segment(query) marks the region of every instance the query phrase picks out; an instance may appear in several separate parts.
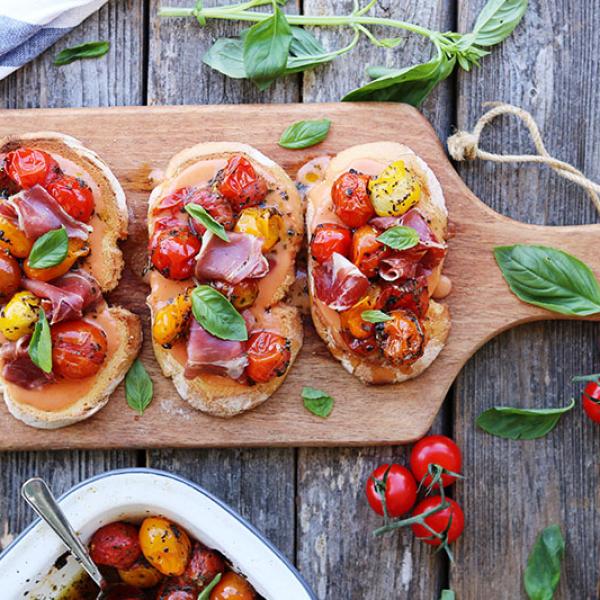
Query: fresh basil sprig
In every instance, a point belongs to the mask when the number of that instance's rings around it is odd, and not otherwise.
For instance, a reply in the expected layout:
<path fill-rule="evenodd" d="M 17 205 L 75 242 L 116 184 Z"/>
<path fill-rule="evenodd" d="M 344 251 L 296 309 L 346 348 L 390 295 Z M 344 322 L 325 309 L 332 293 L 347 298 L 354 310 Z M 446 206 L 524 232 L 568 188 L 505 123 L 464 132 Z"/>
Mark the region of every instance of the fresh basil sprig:
<path fill-rule="evenodd" d="M 81 59 L 97 58 L 106 54 L 110 48 L 110 43 L 107 41 L 96 41 L 92 42 L 88 42 L 64 49 L 58 53 L 54 60 L 54 64 L 57 66 L 62 66 Z"/>
<path fill-rule="evenodd" d="M 530 440 L 542 437 L 554 429 L 562 415 L 570 411 L 575 405 L 573 398 L 567 407 L 548 409 L 524 409 L 509 407 L 495 407 L 487 410 L 480 414 L 476 421 L 478 426 L 489 434 L 503 438 L 517 440 Z"/>
<path fill-rule="evenodd" d="M 28 348 L 28 353 L 33 363 L 46 373 L 52 372 L 52 347 L 50 329 L 44 310 L 40 309 L 38 318 Z"/>
<path fill-rule="evenodd" d="M 218 573 L 207 586 L 207 587 L 202 590 L 199 595 L 197 600 L 209 600 L 210 594 L 214 587 L 218 584 L 222 577 L 222 573 Z"/>
<path fill-rule="evenodd" d="M 406 250 L 418 245 L 420 238 L 418 233 L 414 228 L 403 226 L 395 226 L 386 230 L 376 238 L 376 239 L 392 249 L 399 250 Z"/>
<path fill-rule="evenodd" d="M 323 418 L 327 418 L 333 410 L 334 400 L 330 395 L 318 389 L 306 386 L 302 390 L 301 396 L 302 396 L 305 408 L 315 415 Z"/>
<path fill-rule="evenodd" d="M 511 289 L 522 301 L 559 313 L 568 315 L 587 316 L 600 312 L 600 284 L 589 267 L 584 263 L 568 253 L 551 247 L 527 245 L 515 245 L 494 248 L 495 257 L 504 277 Z"/>
<path fill-rule="evenodd" d="M 128 406 L 142 415 L 153 399 L 153 383 L 144 366 L 140 360 L 136 358 L 126 375 L 125 380 L 125 386 L 126 398 Z"/>
<path fill-rule="evenodd" d="M 325 118 L 320 120 L 302 120 L 294 123 L 285 129 L 280 138 L 279 145 L 285 148 L 292 149 L 300 149 L 310 147 L 321 142 L 327 137 L 331 124 L 329 119 Z"/>
<path fill-rule="evenodd" d="M 185 205 L 185 210 L 195 219 L 200 222 L 203 226 L 225 242 L 229 242 L 229 239 L 223 226 L 214 219 L 203 207 L 198 204 L 188 203 L 190 204 Z"/>
<path fill-rule="evenodd" d="M 380 323 L 390 321 L 394 319 L 391 316 L 382 311 L 378 310 L 366 310 L 361 313 L 362 320 L 372 323 Z"/>
<path fill-rule="evenodd" d="M 529 600 L 552 600 L 560 579 L 561 571 L 561 565 L 564 554 L 565 544 L 560 527 L 554 524 L 547 527 L 540 533 L 530 552 L 524 574 L 524 586 Z"/>
<path fill-rule="evenodd" d="M 49 231 L 38 238 L 33 245 L 28 258 L 30 268 L 43 269 L 55 266 L 63 262 L 68 253 L 68 233 L 63 225 L 61 228 Z"/>
<path fill-rule="evenodd" d="M 215 289 L 207 285 L 199 285 L 191 293 L 192 307 L 192 313 L 199 324 L 211 334 L 220 339 L 226 340 L 243 341 L 249 339 L 245 320 L 225 296 Z"/>

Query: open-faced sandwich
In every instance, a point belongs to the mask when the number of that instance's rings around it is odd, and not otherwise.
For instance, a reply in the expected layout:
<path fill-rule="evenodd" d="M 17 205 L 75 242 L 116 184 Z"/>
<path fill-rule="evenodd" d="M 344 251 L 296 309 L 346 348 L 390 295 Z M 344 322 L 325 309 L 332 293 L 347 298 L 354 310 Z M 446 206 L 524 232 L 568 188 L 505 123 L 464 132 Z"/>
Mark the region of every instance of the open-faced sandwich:
<path fill-rule="evenodd" d="M 165 375 L 171 377 L 180 395 L 194 407 L 217 416 L 231 416 L 254 407 L 266 400 L 282 383 L 302 344 L 302 327 L 298 311 L 283 301 L 295 277 L 295 258 L 303 237 L 302 205 L 294 184 L 282 169 L 255 149 L 245 144 L 223 142 L 199 144 L 176 155 L 169 163 L 164 180 L 151 194 L 148 213 L 151 292 L 148 301 L 152 315 L 152 336 L 156 357 Z"/>
<path fill-rule="evenodd" d="M 116 242 L 126 237 L 128 218 L 124 192 L 106 164 L 95 154 L 73 138 L 51 131 L 0 139 L 0 383 L 8 409 L 17 418 L 32 426 L 51 429 L 65 426 L 89 417 L 103 407 L 137 355 L 141 342 L 139 318 L 122 308 L 108 306 L 102 295 L 117 286 L 124 262 Z"/>
<path fill-rule="evenodd" d="M 354 146 L 338 154 L 328 164 L 318 161 L 300 171 L 300 180 L 309 183 L 319 180 L 308 190 L 306 219 L 309 242 L 309 286 L 313 321 L 319 334 L 346 369 L 367 383 L 385 383 L 400 382 L 419 375 L 433 362 L 443 348 L 449 332 L 450 322 L 448 308 L 432 299 L 444 297 L 449 291 L 449 280 L 440 274 L 446 253 L 447 212 L 441 188 L 432 171 L 411 149 L 398 143 L 381 142 Z"/>

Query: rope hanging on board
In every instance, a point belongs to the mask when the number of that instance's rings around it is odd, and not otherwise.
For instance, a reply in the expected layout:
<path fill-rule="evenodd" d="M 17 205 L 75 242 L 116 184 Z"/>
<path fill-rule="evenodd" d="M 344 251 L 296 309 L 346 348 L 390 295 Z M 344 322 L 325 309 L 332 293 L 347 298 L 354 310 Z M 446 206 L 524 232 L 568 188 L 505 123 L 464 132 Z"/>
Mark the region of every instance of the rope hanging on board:
<path fill-rule="evenodd" d="M 457 161 L 473 160 L 477 158 L 499 163 L 522 162 L 544 164 L 550 167 L 559 175 L 577 184 L 585 189 L 600 215 L 600 185 L 590 180 L 580 171 L 570 164 L 552 157 L 546 150 L 538 127 L 530 113 L 518 107 L 502 103 L 486 103 L 486 105 L 494 104 L 493 108 L 483 115 L 476 124 L 472 132 L 460 131 L 449 137 L 447 143 L 449 152 L 452 158 Z M 508 155 L 492 153 L 482 150 L 479 146 L 480 137 L 484 129 L 494 118 L 505 114 L 511 114 L 520 118 L 528 128 L 538 154 Z"/>

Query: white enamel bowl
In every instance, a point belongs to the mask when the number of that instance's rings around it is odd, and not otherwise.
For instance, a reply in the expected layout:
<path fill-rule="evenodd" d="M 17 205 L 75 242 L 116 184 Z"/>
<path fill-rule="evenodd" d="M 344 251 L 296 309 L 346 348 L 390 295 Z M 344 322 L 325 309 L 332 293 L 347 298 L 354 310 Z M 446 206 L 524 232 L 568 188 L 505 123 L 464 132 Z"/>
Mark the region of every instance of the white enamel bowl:
<path fill-rule="evenodd" d="M 165 472 L 148 469 L 124 469 L 103 474 L 84 481 L 63 495 L 59 502 L 67 517 L 84 542 L 88 541 L 94 531 L 104 524 L 120 519 L 139 520 L 151 514 L 159 514 L 178 522 L 195 538 L 223 553 L 238 571 L 246 576 L 258 592 L 268 600 L 317 600 L 315 595 L 289 561 L 243 518 L 202 488 L 182 478 Z M 71 558 L 64 564 L 54 564 L 58 557 L 65 553 L 64 547 L 53 532 L 43 523 L 38 520 L 28 527 L 0 556 L 0 595 L 3 600 L 17 600 L 24 599 L 49 600 L 57 597 L 56 589 L 70 583 L 80 569 Z"/>

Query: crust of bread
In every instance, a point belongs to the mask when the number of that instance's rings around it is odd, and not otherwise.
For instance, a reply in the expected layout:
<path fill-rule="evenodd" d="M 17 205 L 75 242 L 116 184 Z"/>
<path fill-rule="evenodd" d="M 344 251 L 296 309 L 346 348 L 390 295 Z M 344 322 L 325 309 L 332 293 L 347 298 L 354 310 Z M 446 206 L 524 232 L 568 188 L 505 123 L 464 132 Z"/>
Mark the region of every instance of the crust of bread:
<path fill-rule="evenodd" d="M 0 383 L 8 409 L 13 416 L 30 426 L 42 429 L 55 429 L 67 426 L 88 418 L 104 407 L 112 393 L 123 379 L 140 349 L 142 340 L 142 334 L 140 320 L 136 315 L 121 307 L 109 307 L 109 312 L 118 324 L 117 328 L 120 335 L 119 344 L 114 354 L 103 365 L 97 375 L 93 386 L 88 393 L 66 409 L 58 411 L 44 411 L 27 404 L 15 401 L 11 396 L 7 388 Z"/>
<path fill-rule="evenodd" d="M 399 383 L 418 376 L 429 367 L 441 352 L 449 335 L 451 322 L 448 307 L 431 299 L 428 312 L 423 322 L 423 326 L 426 337 L 426 346 L 423 356 L 409 367 L 395 367 L 383 362 L 375 363 L 361 358 L 344 347 L 339 341 L 337 329 L 331 323 L 326 313 L 330 310 L 314 299 L 313 261 L 309 254 L 308 265 L 308 277 L 312 318 L 317 332 L 327 345 L 332 355 L 340 361 L 346 370 L 367 384 L 382 384 Z M 429 193 L 426 200 L 422 199 L 418 206 L 428 220 L 431 227 L 438 239 L 447 239 L 447 211 L 441 187 L 436 177 L 426 163 L 407 146 L 393 142 L 376 142 L 351 147 L 336 155 L 329 164 L 323 180 L 331 184 L 357 158 L 376 161 L 387 164 L 400 159 L 406 160 L 426 184 Z M 314 199 L 309 194 L 306 216 L 307 231 L 310 236 L 314 214 Z M 435 282 L 439 277 L 443 264 L 435 272 Z"/>
<path fill-rule="evenodd" d="M 220 417 L 231 417 L 256 407 L 264 402 L 278 389 L 285 379 L 300 350 L 303 340 L 303 327 L 298 309 L 282 302 L 295 279 L 295 271 L 293 262 L 282 282 L 275 291 L 270 308 L 271 315 L 278 323 L 281 334 L 291 341 L 291 359 L 285 374 L 268 382 L 247 386 L 227 378 L 208 374 L 189 379 L 185 378 L 183 365 L 177 361 L 171 352 L 153 341 L 155 355 L 164 375 L 171 378 L 180 396 L 198 410 Z M 251 146 L 235 142 L 205 142 L 184 150 L 172 157 L 165 172 L 165 180 L 152 191 L 149 202 L 149 216 L 153 207 L 164 195 L 172 180 L 188 167 L 200 161 L 228 157 L 235 154 L 241 154 L 266 171 L 287 191 L 292 214 L 284 219 L 291 219 L 297 234 L 288 241 L 288 250 L 296 255 L 301 246 L 303 230 L 302 205 L 297 189 L 285 171 L 273 161 Z"/>

